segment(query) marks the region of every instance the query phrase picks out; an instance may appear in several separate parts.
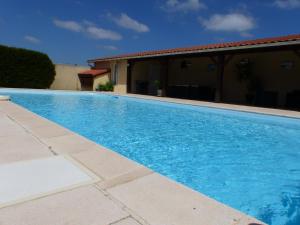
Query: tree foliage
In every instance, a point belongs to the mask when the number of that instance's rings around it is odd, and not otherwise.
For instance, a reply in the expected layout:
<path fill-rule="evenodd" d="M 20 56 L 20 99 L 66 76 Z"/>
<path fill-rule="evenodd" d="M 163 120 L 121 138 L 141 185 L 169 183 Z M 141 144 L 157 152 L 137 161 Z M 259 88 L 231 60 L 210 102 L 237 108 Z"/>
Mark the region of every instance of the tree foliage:
<path fill-rule="evenodd" d="M 46 54 L 39 52 L 25 49 L 9 47 L 0 45 L 0 87 L 27 88 L 39 88 L 37 89 L 49 88 L 53 81 L 55 76 L 55 67 L 50 59 Z"/>

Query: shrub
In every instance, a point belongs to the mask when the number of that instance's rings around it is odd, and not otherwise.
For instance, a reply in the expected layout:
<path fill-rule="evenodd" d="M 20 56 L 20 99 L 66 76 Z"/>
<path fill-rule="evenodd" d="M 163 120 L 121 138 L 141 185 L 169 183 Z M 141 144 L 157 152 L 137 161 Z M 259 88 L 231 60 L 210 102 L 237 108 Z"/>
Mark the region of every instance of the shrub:
<path fill-rule="evenodd" d="M 98 90 L 101 91 L 113 91 L 114 90 L 114 86 L 112 82 L 108 81 L 108 82 L 105 83 L 107 84 L 99 84 Z"/>
<path fill-rule="evenodd" d="M 154 85 L 155 85 L 157 89 L 162 89 L 161 82 L 158 80 L 154 80 Z"/>
<path fill-rule="evenodd" d="M 4 87 L 25 88 L 49 88 L 53 81 L 55 76 L 55 68 L 52 62 L 47 55 L 39 52 L 25 49 L 9 47 L 0 45 L 0 86 Z"/>

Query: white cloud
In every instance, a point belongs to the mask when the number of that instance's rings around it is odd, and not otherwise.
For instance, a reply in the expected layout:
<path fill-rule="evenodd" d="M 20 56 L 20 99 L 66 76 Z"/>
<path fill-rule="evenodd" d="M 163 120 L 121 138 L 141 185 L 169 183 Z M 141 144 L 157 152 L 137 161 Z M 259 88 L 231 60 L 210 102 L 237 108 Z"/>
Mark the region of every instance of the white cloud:
<path fill-rule="evenodd" d="M 285 9 L 289 9 L 300 8 L 300 0 L 275 0 L 274 5 L 280 8 Z"/>
<path fill-rule="evenodd" d="M 88 20 L 84 20 L 82 21 L 83 25 L 88 26 L 96 26 L 95 23 L 92 22 Z"/>
<path fill-rule="evenodd" d="M 66 21 L 54 19 L 53 22 L 55 25 L 61 28 L 69 30 L 74 32 L 78 32 L 86 34 L 90 37 L 96 39 L 118 40 L 122 40 L 122 36 L 119 33 L 106 29 L 98 27 L 92 22 L 83 19 L 82 23 L 81 23 L 74 21 Z"/>
<path fill-rule="evenodd" d="M 121 40 L 122 38 L 123 37 L 119 34 L 113 31 L 93 26 L 89 26 L 91 27 L 87 27 L 86 31 L 89 35 L 91 37 L 95 39 L 102 39 L 117 40 Z"/>
<path fill-rule="evenodd" d="M 53 22 L 56 26 L 61 28 L 76 32 L 81 32 L 83 29 L 82 25 L 79 23 L 74 21 L 62 20 L 54 19 Z"/>
<path fill-rule="evenodd" d="M 33 36 L 29 35 L 26 35 L 24 38 L 25 40 L 31 43 L 35 44 L 39 44 L 41 41 L 37 38 Z"/>
<path fill-rule="evenodd" d="M 207 19 L 199 18 L 199 21 L 204 28 L 208 30 L 215 31 L 237 32 L 239 32 L 242 36 L 246 36 L 245 34 L 249 35 L 248 31 L 252 30 L 255 26 L 255 22 L 253 18 L 249 16 L 239 13 L 231 13 L 229 14 L 216 14 Z"/>
<path fill-rule="evenodd" d="M 115 46 L 111 45 L 104 45 L 102 46 L 97 46 L 101 49 L 107 50 L 111 51 L 115 51 L 119 49 Z"/>
<path fill-rule="evenodd" d="M 123 13 L 118 18 L 114 18 L 112 19 L 116 22 L 115 23 L 124 28 L 136 31 L 137 32 L 141 32 L 139 33 L 145 32 L 149 32 L 150 30 L 148 26 L 128 16 L 127 14 Z"/>
<path fill-rule="evenodd" d="M 167 0 L 163 6 L 161 8 L 168 12 L 182 12 L 197 11 L 201 9 L 205 9 L 206 7 L 206 5 L 200 0 Z"/>

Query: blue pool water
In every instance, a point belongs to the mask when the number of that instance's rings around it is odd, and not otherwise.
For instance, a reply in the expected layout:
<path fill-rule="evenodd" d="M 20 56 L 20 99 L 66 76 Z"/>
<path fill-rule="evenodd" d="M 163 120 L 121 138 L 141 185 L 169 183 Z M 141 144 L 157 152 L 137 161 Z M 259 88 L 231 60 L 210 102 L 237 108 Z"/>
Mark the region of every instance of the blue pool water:
<path fill-rule="evenodd" d="M 267 223 L 274 225 L 300 225 L 300 120 L 288 118 L 208 108 L 167 103 L 123 97 L 113 97 L 108 95 L 87 93 L 37 91 L 5 89 L 0 89 L 0 93 L 11 95 L 13 101 L 40 115 L 58 123 L 90 139 L 149 167 L 156 171 L 209 196 L 255 217 Z"/>

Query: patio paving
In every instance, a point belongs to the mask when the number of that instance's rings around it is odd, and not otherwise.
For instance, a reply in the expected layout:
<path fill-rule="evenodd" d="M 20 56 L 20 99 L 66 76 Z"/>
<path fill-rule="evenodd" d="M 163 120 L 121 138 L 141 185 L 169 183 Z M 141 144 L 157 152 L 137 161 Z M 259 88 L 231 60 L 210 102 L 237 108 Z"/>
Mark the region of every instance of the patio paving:
<path fill-rule="evenodd" d="M 52 157 L 56 155 L 66 155 L 70 157 L 84 169 L 97 175 L 99 181 L 55 192 L 29 200 L 25 200 L 16 204 L 0 208 L 0 225 L 7 225 L 128 225 L 235 225 L 264 224 L 259 221 L 190 189 L 150 170 L 147 168 L 97 144 L 33 113 L 11 102 L 5 101 L 0 101 L 0 165 L 6 165 L 16 162 Z M 0 185 L 5 180 L 0 180 Z"/>

